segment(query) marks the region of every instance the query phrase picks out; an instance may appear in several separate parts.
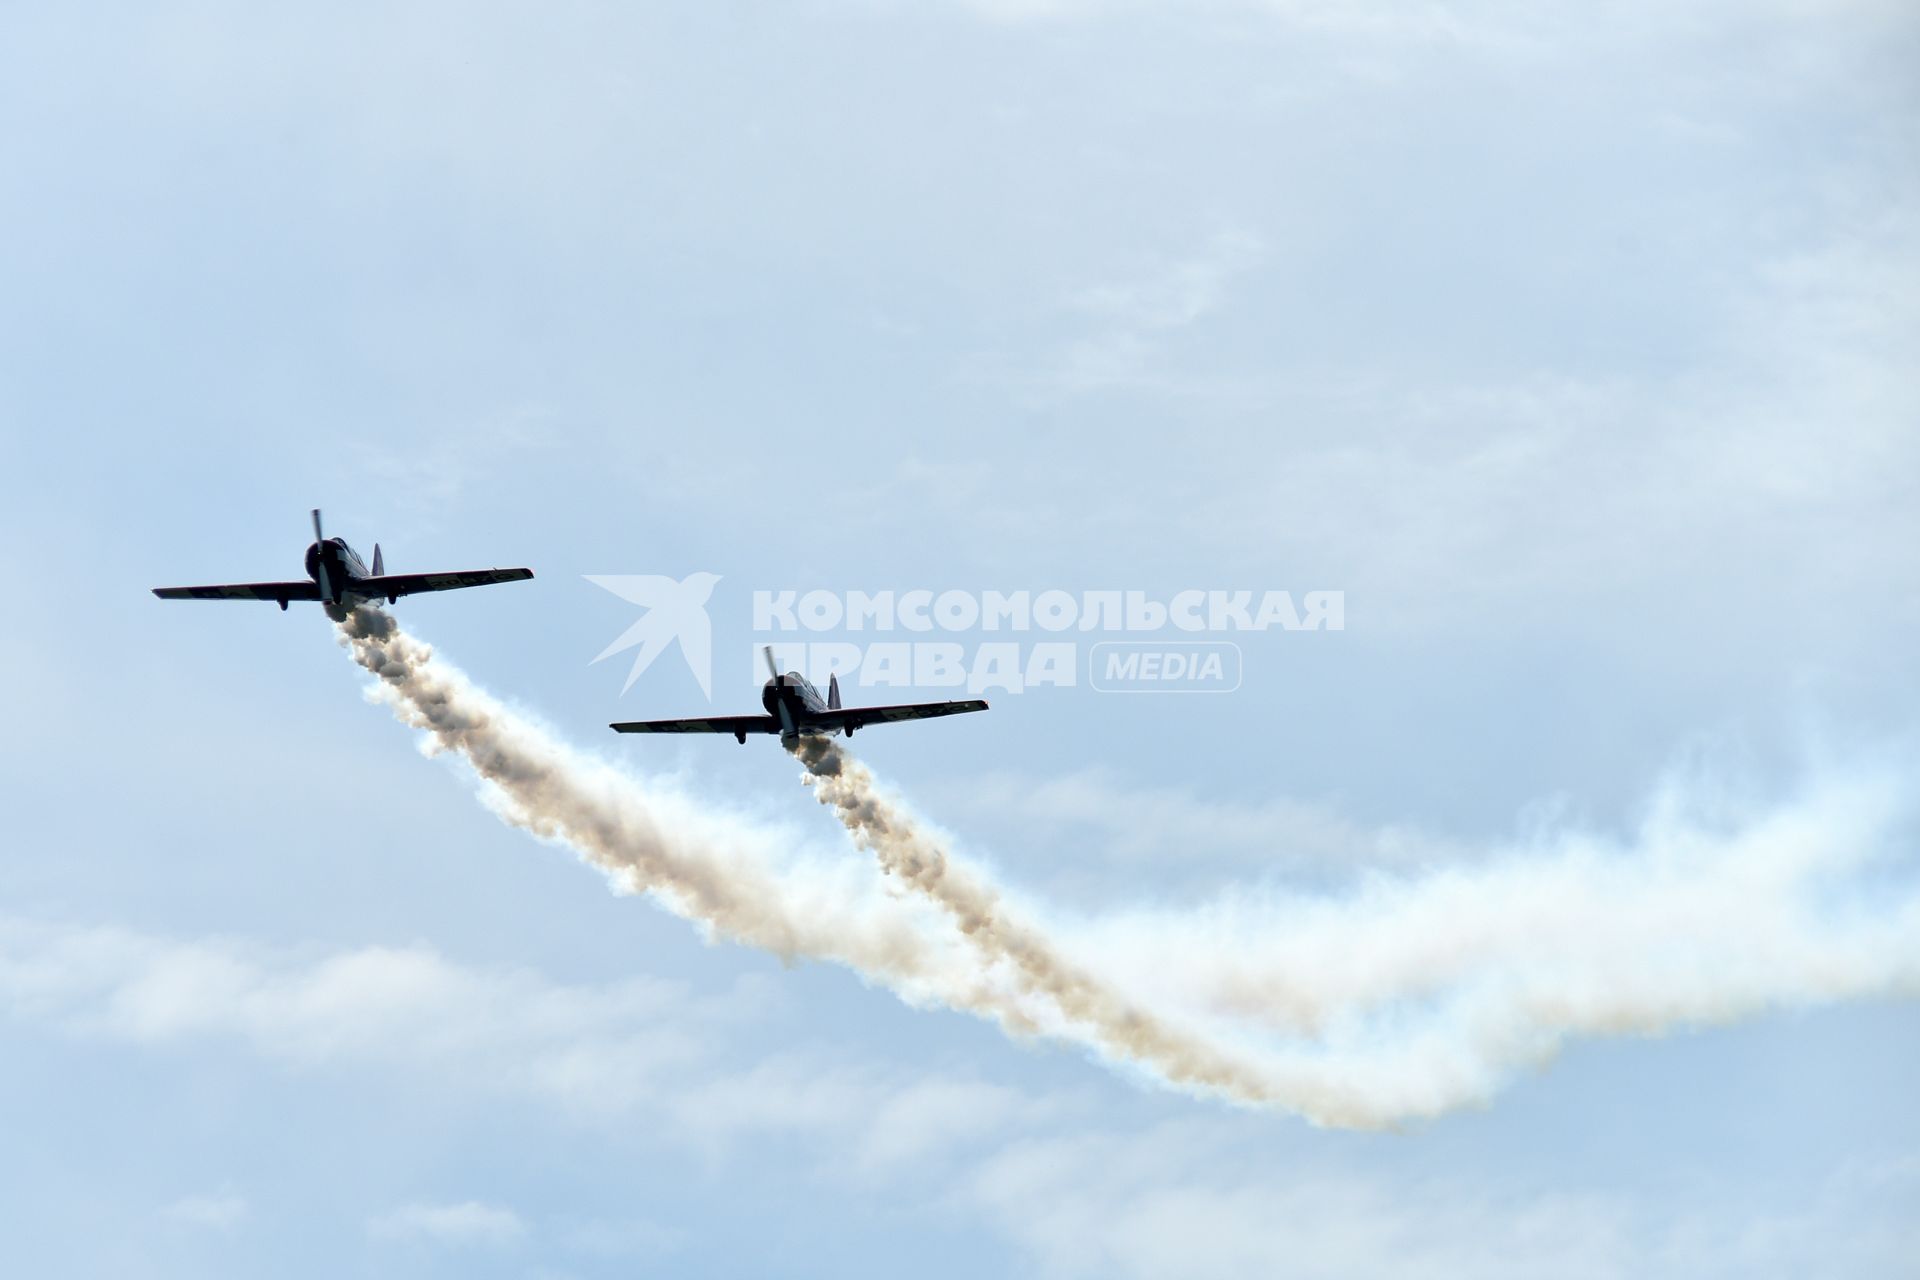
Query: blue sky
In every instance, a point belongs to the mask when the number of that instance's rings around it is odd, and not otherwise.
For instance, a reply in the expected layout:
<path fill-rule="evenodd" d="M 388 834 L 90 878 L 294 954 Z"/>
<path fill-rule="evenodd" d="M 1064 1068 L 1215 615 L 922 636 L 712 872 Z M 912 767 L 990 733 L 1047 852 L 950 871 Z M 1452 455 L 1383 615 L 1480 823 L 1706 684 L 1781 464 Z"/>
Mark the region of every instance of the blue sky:
<path fill-rule="evenodd" d="M 616 1274 L 1431 1275 L 1901 1275 L 1920 1246 L 1913 931 L 1913 791 L 1920 600 L 1916 19 L 1898 3 L 1565 6 L 821 0 L 794 6 L 58 6 L 0 16 L 0 526 L 11 552 L 0 960 L 0 1188 L 13 1268 L 36 1274 Z M 872 891 L 875 875 L 772 744 L 613 738 L 606 721 L 709 709 L 684 663 L 590 662 L 638 613 L 584 575 L 714 573 L 714 710 L 752 709 L 753 590 L 1342 590 L 1344 630 L 1246 634 L 1242 687 L 1223 697 L 1117 698 L 1080 686 L 997 697 L 990 715 L 863 733 L 856 752 L 1014 902 L 1127 981 L 1174 999 L 1210 925 L 1244 909 L 1246 946 L 1334 993 L 1408 952 L 1390 899 L 1458 884 L 1464 950 L 1486 942 L 1543 1003 L 1741 987 L 1740 1016 L 1568 1037 L 1548 1064 L 1509 1063 L 1479 1104 L 1375 1133 L 1194 1097 L 1063 1040 L 1021 1039 L 824 962 L 791 963 L 702 932 L 498 820 L 459 765 L 422 758 L 314 611 L 155 602 L 152 585 L 297 576 L 312 506 L 396 571 L 528 563 L 536 582 L 402 602 L 403 624 L 517 713 L 757 840 Z M 1827 951 L 1793 951 L 1758 872 L 1712 898 L 1636 856 L 1675 795 L 1718 834 L 1796 819 Z M 1618 890 L 1552 937 L 1509 890 L 1585 848 Z"/>

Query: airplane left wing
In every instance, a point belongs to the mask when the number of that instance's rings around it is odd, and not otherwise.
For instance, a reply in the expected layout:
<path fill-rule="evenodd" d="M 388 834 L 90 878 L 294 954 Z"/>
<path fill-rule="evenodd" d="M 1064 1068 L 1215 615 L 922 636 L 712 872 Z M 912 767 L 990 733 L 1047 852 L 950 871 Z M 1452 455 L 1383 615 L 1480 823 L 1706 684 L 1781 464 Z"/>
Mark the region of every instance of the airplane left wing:
<path fill-rule="evenodd" d="M 534 574 L 527 568 L 511 568 L 452 572 L 379 575 L 357 579 L 348 584 L 348 590 L 370 599 L 379 597 L 396 598 L 401 596 L 531 579 Z"/>
<path fill-rule="evenodd" d="M 810 713 L 809 719 L 813 722 L 850 731 L 872 724 L 940 717 L 989 710 L 987 701 L 975 700 L 832 709 Z"/>
<path fill-rule="evenodd" d="M 284 603 L 288 601 L 316 601 L 321 598 L 317 583 L 311 580 L 289 582 L 273 582 L 161 588 L 152 589 L 155 596 L 164 599 L 246 599 Z"/>
<path fill-rule="evenodd" d="M 700 733 L 731 734 L 743 740 L 746 733 L 778 733 L 782 725 L 775 717 L 766 715 L 750 715 L 612 723 L 610 727 L 620 733 Z"/>

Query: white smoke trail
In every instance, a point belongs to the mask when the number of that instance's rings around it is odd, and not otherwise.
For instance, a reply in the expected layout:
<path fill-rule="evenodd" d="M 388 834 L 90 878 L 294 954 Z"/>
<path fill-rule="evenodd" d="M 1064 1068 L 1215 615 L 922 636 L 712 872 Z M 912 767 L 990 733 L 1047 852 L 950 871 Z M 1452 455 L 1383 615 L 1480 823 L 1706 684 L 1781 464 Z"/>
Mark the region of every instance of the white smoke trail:
<path fill-rule="evenodd" d="M 363 605 L 334 618 L 355 661 L 379 678 L 378 695 L 404 723 L 426 732 L 429 751 L 456 753 L 487 783 L 489 802 L 503 820 L 544 839 L 565 843 L 625 892 L 651 894 L 668 909 L 729 939 L 757 946 L 788 960 L 805 957 L 836 961 L 890 986 L 913 1003 L 939 1002 L 1001 1018 L 1013 1030 L 1030 1030 L 1031 1019 L 997 992 L 941 930 L 872 884 L 872 875 L 854 867 L 785 862 L 752 825 L 696 806 L 666 788 L 643 788 L 628 776 L 573 751 L 478 689 L 381 610 Z"/>
<path fill-rule="evenodd" d="M 1920 988 L 1920 890 L 1908 875 L 1869 886 L 1846 875 L 1894 852 L 1909 789 L 1903 777 L 1854 778 L 1724 833 L 1699 826 L 1671 796 L 1628 848 L 1573 836 L 1529 856 L 1415 878 L 1379 878 L 1350 899 L 1242 895 L 1200 912 L 1123 914 L 1082 926 L 1022 922 L 989 883 L 877 788 L 871 773 L 828 739 L 810 739 L 796 748 L 820 799 L 882 867 L 947 912 L 985 961 L 1012 966 L 1024 990 L 1050 1000 L 1102 1053 L 1240 1101 L 1281 1105 L 1324 1123 L 1372 1127 L 1487 1099 L 1519 1067 L 1547 1060 L 1569 1035 L 1649 1034 L 1782 1006 Z M 1141 1011 L 1145 1005 L 1183 1010 L 1186 1026 L 1177 1033 Z"/>
<path fill-rule="evenodd" d="M 1231 1053 L 1148 1012 L 1115 987 L 1074 964 L 1050 942 L 1042 930 L 1015 917 L 1001 897 L 976 871 L 957 862 L 902 812 L 879 797 L 871 773 L 828 738 L 801 738 L 794 747 L 821 802 L 833 808 L 858 845 L 875 853 L 882 868 L 943 909 L 988 966 L 1008 965 L 1023 991 L 1041 998 L 1107 1057 L 1144 1064 L 1171 1082 L 1216 1091 L 1236 1100 L 1255 1103 L 1279 1101 L 1258 1071 Z"/>
<path fill-rule="evenodd" d="M 644 891 L 720 934 L 783 954 L 837 960 L 917 1003 L 938 1002 L 993 1019 L 1014 1032 L 1053 1034 L 1188 1090 L 1294 1111 L 1318 1123 L 1376 1127 L 1484 1101 L 1521 1067 L 1547 1059 L 1569 1035 L 1647 1033 L 1788 1005 L 1911 990 L 1920 983 L 1920 901 L 1901 842 L 1912 790 L 1907 776 L 1825 787 L 1753 820 L 1717 829 L 1664 805 L 1631 843 L 1574 838 L 1459 870 L 1371 882 L 1343 899 L 1244 894 L 1195 913 L 1133 912 L 1093 922 L 1042 921 L 878 791 L 869 772 L 828 740 L 802 740 L 808 781 L 905 896 L 849 876 L 849 866 L 782 865 L 760 833 L 578 756 L 480 692 L 376 609 L 341 618 L 343 638 L 399 717 L 473 765 L 505 820 L 573 847 L 627 890 Z"/>

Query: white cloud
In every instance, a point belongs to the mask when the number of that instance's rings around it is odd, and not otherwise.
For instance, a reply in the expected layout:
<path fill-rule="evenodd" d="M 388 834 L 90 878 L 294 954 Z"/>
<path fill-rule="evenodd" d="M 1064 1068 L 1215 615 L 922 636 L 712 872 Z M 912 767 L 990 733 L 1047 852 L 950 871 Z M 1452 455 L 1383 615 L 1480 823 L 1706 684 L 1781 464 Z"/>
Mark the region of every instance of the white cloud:
<path fill-rule="evenodd" d="M 406 544 L 444 536 L 446 514 L 471 498 L 470 490 L 485 478 L 524 473 L 551 439 L 550 409 L 518 406 L 490 421 L 458 423 L 437 431 L 419 431 L 402 443 L 390 433 L 343 441 L 343 448 L 328 459 L 344 488 L 371 486 L 379 491 L 384 510 L 404 521 L 399 526 L 357 533 L 352 540 L 369 545 L 383 536 L 388 547 L 399 547 L 404 558 Z M 398 571 L 419 567 L 416 562 L 395 561 L 389 552 L 386 561 Z"/>
<path fill-rule="evenodd" d="M 1909 1158 L 1798 1172 L 1806 1193 L 1779 1205 L 1734 1192 L 1677 1206 L 1661 1194 L 1502 1191 L 1470 1171 L 1445 1179 L 1324 1167 L 1325 1148 L 1299 1145 L 1299 1130 L 1203 1113 L 1129 1130 L 1102 1116 L 1110 1097 L 1056 1097 L 1003 1083 L 822 1053 L 786 1052 L 737 1068 L 737 1048 L 712 1042 L 691 1069 L 657 1081 L 642 1133 L 702 1150 L 723 1171 L 730 1160 L 768 1161 L 768 1134 L 794 1139 L 796 1160 L 828 1187 L 885 1190 L 895 1211 L 920 1209 L 988 1225 L 1043 1274 L 1206 1277 L 1257 1274 L 1283 1258 L 1302 1274 L 1385 1277 L 1443 1274 L 1481 1280 L 1549 1274 L 1577 1277 L 1742 1275 L 1788 1260 L 1803 1274 L 1829 1250 L 1851 1276 L 1892 1276 L 1920 1242 L 1902 1209 L 1920 1183 L 1920 1167 Z M 423 968 L 379 949 L 299 958 L 238 943 L 174 943 L 114 931 L 67 929 L 0 920 L 0 1014 L 145 1045 L 233 1035 L 265 1057 L 286 1061 L 288 1036 L 304 1069 L 379 1064 L 434 1070 L 460 1045 L 456 1081 L 484 1062 L 494 1082 L 559 1098 L 525 1062 L 573 1053 L 589 1058 L 662 1015 L 618 996 L 624 985 L 562 986 L 520 971 L 462 969 L 441 959 Z M 477 1200 L 415 1199 L 367 1218 L 367 1236 L 384 1244 L 483 1249 L 550 1247 L 580 1257 L 650 1257 L 685 1247 L 685 1232 L 651 1219 L 570 1219 Z M 159 1215 L 175 1227 L 227 1231 L 248 1218 L 247 1201 L 227 1191 L 182 1198 Z M 501 1034 L 472 988 L 494 985 L 499 999 L 522 1003 L 533 1031 L 524 1038 Z M 284 1020 L 259 1023 L 249 992 L 330 992 L 330 997 L 293 999 Z M 399 1008 L 422 1021 L 423 1040 L 388 1042 Z M 320 981 L 347 960 L 366 967 L 358 981 Z M 163 974 L 161 999 L 140 981 L 149 970 Z M 460 1008 L 434 1011 L 443 996 Z"/>
<path fill-rule="evenodd" d="M 864 1138 L 855 1149 L 852 1169 L 858 1174 L 880 1177 L 930 1165 L 943 1170 L 958 1153 L 1059 1117 L 1068 1110 L 1061 1101 L 1040 1097 L 1007 1087 L 976 1080 L 929 1076 L 879 1094 L 868 1112 Z"/>
<path fill-rule="evenodd" d="M 1885 209 L 1831 221 L 1814 243 L 1747 266 L 1744 280 L 1713 292 L 1721 326 L 1686 368 L 1667 374 L 1543 368 L 1491 378 L 1461 372 L 1414 377 L 1386 363 L 1366 386 L 1325 371 L 1302 371 L 1269 412 L 1288 421 L 1283 445 L 1271 447 L 1264 431 L 1209 433 L 1197 459 L 1242 458 L 1215 479 L 1215 500 L 1189 512 L 1179 543 L 1211 543 L 1230 564 L 1279 546 L 1349 592 L 1350 625 L 1401 635 L 1433 625 L 1478 631 L 1566 626 L 1571 601 L 1611 644 L 1648 644 L 1670 660 L 1677 643 L 1710 635 L 1723 664 L 1777 673 L 1822 658 L 1841 662 L 1920 624 L 1920 599 L 1897 585 L 1920 580 L 1920 508 L 1903 498 L 1920 474 L 1920 442 L 1911 431 L 1920 393 L 1899 355 L 1920 343 L 1920 195 L 1893 192 Z"/>
<path fill-rule="evenodd" d="M 645 1102 L 656 1080 L 705 1053 L 704 1042 L 759 1001 L 759 992 L 741 989 L 696 1000 L 678 985 L 644 977 L 591 986 L 561 985 L 524 970 L 461 967 L 425 946 L 375 947 L 322 955 L 228 940 L 179 941 L 111 929 L 64 927 L 0 917 L 0 1011 L 52 1023 L 79 1035 L 154 1045 L 237 1038 L 266 1058 L 305 1067 L 367 1067 L 446 1073 L 467 1087 L 535 1096 L 587 1113 L 630 1109 Z"/>
<path fill-rule="evenodd" d="M 1071 844 L 1102 860 L 1218 867 L 1221 863 L 1256 862 L 1264 869 L 1320 868 L 1355 871 L 1377 866 L 1447 861 L 1469 856 L 1467 851 L 1409 826 L 1366 827 L 1346 819 L 1334 808 L 1282 796 L 1248 802 L 1229 797 L 1203 797 L 1189 788 L 1126 781 L 1108 769 L 1098 766 L 1050 777 L 996 773 L 936 783 L 938 792 L 962 798 L 1046 844 L 1081 833 Z"/>
<path fill-rule="evenodd" d="M 1144 388 L 1172 386 L 1172 381 L 1159 364 L 1160 348 L 1169 336 L 1199 323 L 1221 307 L 1234 283 L 1257 268 L 1267 254 L 1262 239 L 1242 229 L 1217 232 L 1187 256 L 1146 268 L 1133 277 L 1083 288 L 1070 301 L 1071 308 L 1094 319 L 1096 329 L 1072 340 L 1035 382 L 1044 390 L 1077 393 L 1123 387 Z"/>
<path fill-rule="evenodd" d="M 469 1201 L 449 1204 L 408 1204 L 369 1220 L 367 1227 L 369 1235 L 377 1239 L 423 1241 L 441 1245 L 498 1247 L 516 1243 L 528 1236 L 527 1228 L 519 1215 L 509 1208 Z"/>
<path fill-rule="evenodd" d="M 1894 28 L 1911 19 L 1898 0 L 1851 0 L 1843 5 L 1806 0 L 1766 0 L 1762 3 L 1704 3 L 1678 9 L 1649 0 L 1604 6 L 1537 6 L 1503 0 L 1400 0 L 1394 3 L 1356 4 L 1333 0 L 949 0 L 952 7 L 990 22 L 1017 25 L 1074 22 L 1173 19 L 1193 22 L 1268 19 L 1281 28 L 1345 38 L 1357 44 L 1424 47 L 1447 57 L 1478 50 L 1520 58 L 1612 48 L 1625 44 L 1680 41 L 1704 27 L 1732 28 L 1752 24 L 1830 25 L 1837 8 L 1860 23 Z M 901 8 L 888 0 L 856 0 L 867 7 Z"/>
<path fill-rule="evenodd" d="M 1624 1232 L 1615 1207 L 1601 1200 L 1546 1196 L 1514 1204 L 1487 1204 L 1441 1188 L 1389 1189 L 1357 1178 L 1313 1177 L 1263 1179 L 1245 1174 L 1133 1177 L 1096 1167 L 1073 1152 L 1020 1152 L 983 1172 L 981 1182 L 1010 1175 L 1024 1188 L 1019 1199 L 987 1193 L 999 1217 L 1054 1273 L 1091 1275 L 1233 1277 L 1262 1273 L 1280 1259 L 1300 1275 L 1499 1277 L 1597 1277 L 1624 1274 L 1619 1264 Z"/>
<path fill-rule="evenodd" d="M 232 940 L 180 941 L 116 930 L 60 926 L 0 916 L 0 1015 L 56 1027 L 71 1035 L 157 1047 L 236 1039 L 264 1059 L 303 1069 L 425 1075 L 446 1092 L 528 1098 L 595 1121 L 640 1114 L 695 1150 L 717 1157 L 743 1141 L 775 1134 L 846 1138 L 850 1169 L 872 1174 L 991 1138 L 1010 1122 L 1052 1112 L 1055 1104 L 976 1080 L 793 1046 L 764 1055 L 739 1043 L 766 1006 L 761 983 L 749 980 L 701 999 L 674 985 L 645 978 L 568 986 L 524 970 L 462 967 L 426 947 L 372 947 L 330 954 L 268 948 Z"/>
<path fill-rule="evenodd" d="M 159 1212 L 165 1222 L 176 1226 L 219 1231 L 231 1230 L 247 1217 L 250 1207 L 244 1198 L 230 1191 L 188 1196 L 168 1205 Z"/>
<path fill-rule="evenodd" d="M 1180 260 L 1170 262 L 1135 279 L 1089 287 L 1072 301 L 1075 307 L 1126 329 L 1150 331 L 1177 329 L 1196 323 L 1220 305 L 1233 281 L 1259 265 L 1267 249 L 1259 238 L 1245 231 L 1223 231 L 1209 238 L 1196 252 Z"/>
<path fill-rule="evenodd" d="M 1745 1276 L 1759 1274 L 1901 1275 L 1920 1240 L 1920 1231 L 1899 1208 L 1920 1186 L 1914 1167 L 1848 1164 L 1795 1179 L 1795 1200 L 1776 1209 L 1706 1197 L 1679 1204 L 1657 1193 L 1499 1191 L 1473 1179 L 1366 1175 L 1259 1161 L 1215 1125 L 1176 1124 L 1133 1135 L 1087 1131 L 1017 1141 L 969 1169 L 958 1195 L 1019 1242 L 1045 1274 L 1203 1278 L 1274 1274 L 1384 1278 L 1443 1275 L 1468 1280 L 1517 1280 L 1546 1275 L 1576 1278 Z"/>
<path fill-rule="evenodd" d="M 684 1230 L 647 1218 L 632 1217 L 615 1219 L 591 1219 L 571 1224 L 560 1233 L 563 1242 L 570 1251 L 594 1257 L 607 1258 L 653 1257 L 679 1249 L 686 1242 L 687 1236 Z"/>

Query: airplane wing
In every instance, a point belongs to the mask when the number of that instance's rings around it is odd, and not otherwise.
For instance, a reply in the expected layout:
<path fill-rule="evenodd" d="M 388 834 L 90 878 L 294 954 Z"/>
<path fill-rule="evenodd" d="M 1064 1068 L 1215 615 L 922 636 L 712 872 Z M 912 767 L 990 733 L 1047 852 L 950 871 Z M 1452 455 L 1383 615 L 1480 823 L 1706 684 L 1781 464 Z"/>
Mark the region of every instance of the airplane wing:
<path fill-rule="evenodd" d="M 700 733 L 731 734 L 738 737 L 748 733 L 776 733 L 780 731 L 780 722 L 775 717 L 766 715 L 697 718 L 613 723 L 610 727 L 621 733 Z"/>
<path fill-rule="evenodd" d="M 418 593 L 440 591 L 531 579 L 534 574 L 527 568 L 510 568 L 438 573 L 390 574 L 356 579 L 345 585 L 349 591 L 370 599 L 381 597 L 395 598 Z"/>
<path fill-rule="evenodd" d="M 849 730 L 860 728 L 871 724 L 931 718 L 989 710 L 987 701 L 975 699 L 958 701 L 833 709 L 813 712 L 808 717 L 811 722 Z"/>
<path fill-rule="evenodd" d="M 290 582 L 274 582 L 162 588 L 152 589 L 155 596 L 164 599 L 247 599 L 278 602 L 294 601 L 317 601 L 321 598 L 318 584 L 310 579 Z"/>

